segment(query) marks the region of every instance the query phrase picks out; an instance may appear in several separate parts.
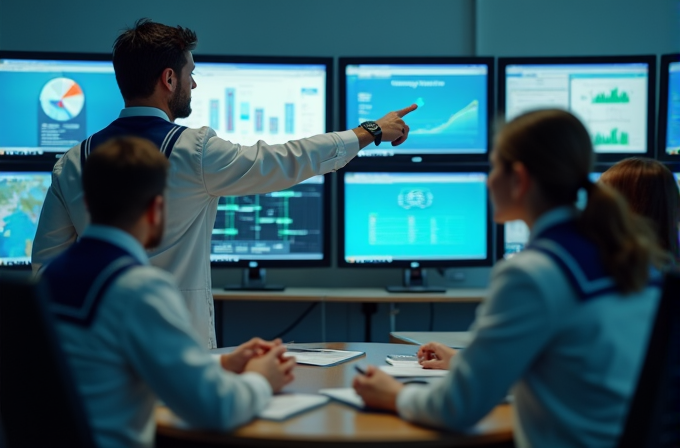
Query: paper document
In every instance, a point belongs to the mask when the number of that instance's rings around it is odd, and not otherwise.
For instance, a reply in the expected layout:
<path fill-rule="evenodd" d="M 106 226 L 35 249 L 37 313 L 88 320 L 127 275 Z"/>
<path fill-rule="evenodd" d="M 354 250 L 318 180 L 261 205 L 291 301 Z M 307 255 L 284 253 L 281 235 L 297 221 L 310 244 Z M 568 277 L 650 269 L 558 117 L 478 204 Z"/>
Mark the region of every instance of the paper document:
<path fill-rule="evenodd" d="M 420 365 L 403 367 L 401 366 L 390 366 L 386 365 L 380 367 L 381 370 L 390 375 L 397 378 L 420 377 L 442 377 L 447 374 L 448 370 L 423 369 Z"/>
<path fill-rule="evenodd" d="M 332 350 L 330 349 L 312 349 L 301 347 L 289 347 L 284 356 L 295 356 L 297 364 L 320 366 L 324 366 L 324 367 L 336 365 L 341 363 L 361 356 L 366 352 L 358 351 Z"/>
<path fill-rule="evenodd" d="M 363 409 L 365 406 L 363 399 L 356 392 L 351 386 L 347 388 L 332 388 L 320 389 L 319 393 L 327 396 L 333 399 L 352 406 Z"/>
<path fill-rule="evenodd" d="M 270 404 L 257 416 L 263 419 L 281 421 L 291 417 L 323 405 L 329 401 L 328 397 L 323 395 L 309 394 L 282 394 L 273 396 Z"/>

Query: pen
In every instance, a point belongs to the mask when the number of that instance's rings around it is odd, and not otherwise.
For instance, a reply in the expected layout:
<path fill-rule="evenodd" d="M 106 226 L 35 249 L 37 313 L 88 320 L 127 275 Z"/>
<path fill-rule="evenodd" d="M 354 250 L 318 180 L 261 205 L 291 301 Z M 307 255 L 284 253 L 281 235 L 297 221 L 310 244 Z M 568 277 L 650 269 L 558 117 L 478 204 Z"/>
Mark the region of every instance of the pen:
<path fill-rule="evenodd" d="M 363 375 L 366 375 L 367 372 L 365 368 L 357 364 L 355 364 L 354 368 L 355 366 L 356 371 Z"/>

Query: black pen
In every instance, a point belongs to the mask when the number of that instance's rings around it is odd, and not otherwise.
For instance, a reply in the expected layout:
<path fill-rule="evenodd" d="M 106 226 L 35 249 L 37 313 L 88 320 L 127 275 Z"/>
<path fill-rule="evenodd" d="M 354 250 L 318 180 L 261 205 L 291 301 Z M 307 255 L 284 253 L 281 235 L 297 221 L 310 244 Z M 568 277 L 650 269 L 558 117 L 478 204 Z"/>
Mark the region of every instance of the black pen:
<path fill-rule="evenodd" d="M 363 367 L 357 364 L 354 365 L 354 366 L 357 372 L 358 372 L 363 375 L 365 375 L 367 374 L 367 370 Z"/>

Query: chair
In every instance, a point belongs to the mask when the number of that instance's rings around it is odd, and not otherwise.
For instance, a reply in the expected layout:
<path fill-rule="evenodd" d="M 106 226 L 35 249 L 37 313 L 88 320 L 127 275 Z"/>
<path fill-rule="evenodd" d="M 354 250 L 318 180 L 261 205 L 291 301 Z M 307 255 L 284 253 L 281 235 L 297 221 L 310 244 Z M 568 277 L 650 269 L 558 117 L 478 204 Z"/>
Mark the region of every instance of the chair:
<path fill-rule="evenodd" d="M 0 425 L 3 429 L 4 444 L 7 448 L 22 447 L 94 447 L 94 441 L 81 400 L 77 392 L 63 354 L 49 313 L 46 308 L 46 296 L 42 287 L 23 275 L 0 274 Z"/>
<path fill-rule="evenodd" d="M 646 357 L 618 447 L 623 448 L 663 448 L 680 447 L 680 272 L 677 271 L 666 275 L 662 295 L 651 336 Z"/>

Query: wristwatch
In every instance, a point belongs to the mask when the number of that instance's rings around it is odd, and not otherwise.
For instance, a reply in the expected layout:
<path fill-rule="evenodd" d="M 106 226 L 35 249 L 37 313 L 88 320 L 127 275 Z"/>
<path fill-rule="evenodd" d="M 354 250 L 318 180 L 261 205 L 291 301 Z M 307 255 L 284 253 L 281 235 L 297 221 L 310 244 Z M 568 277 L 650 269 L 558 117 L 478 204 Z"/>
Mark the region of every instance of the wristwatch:
<path fill-rule="evenodd" d="M 360 127 L 362 127 L 366 130 L 373 135 L 375 145 L 377 146 L 381 143 L 382 137 L 382 131 L 380 127 L 376 122 L 372 121 L 368 121 L 361 123 Z"/>

